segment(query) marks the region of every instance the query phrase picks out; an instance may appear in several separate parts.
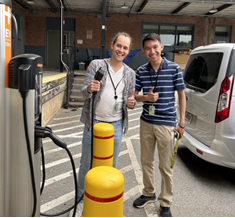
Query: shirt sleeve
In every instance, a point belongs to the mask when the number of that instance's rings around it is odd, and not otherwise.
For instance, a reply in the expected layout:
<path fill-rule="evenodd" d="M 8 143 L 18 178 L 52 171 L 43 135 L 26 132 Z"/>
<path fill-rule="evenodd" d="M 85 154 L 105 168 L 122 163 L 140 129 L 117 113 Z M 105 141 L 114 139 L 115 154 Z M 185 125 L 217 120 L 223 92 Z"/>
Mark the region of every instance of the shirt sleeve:
<path fill-rule="evenodd" d="M 95 60 L 94 60 L 92 61 L 91 61 L 87 69 L 86 77 L 84 81 L 84 83 L 82 89 L 82 95 L 84 99 L 86 99 L 91 98 L 92 94 L 87 92 L 87 88 L 90 84 L 91 80 L 95 78 L 94 77 L 96 71 L 96 67 Z"/>
<path fill-rule="evenodd" d="M 185 88 L 185 86 L 183 78 L 183 74 L 181 69 L 179 65 L 178 65 L 175 72 L 174 78 L 174 82 L 175 90 L 184 90 Z"/>
<path fill-rule="evenodd" d="M 141 85 L 139 73 L 139 70 L 137 70 L 136 75 L 136 79 L 135 90 L 137 91 L 141 91 Z"/>

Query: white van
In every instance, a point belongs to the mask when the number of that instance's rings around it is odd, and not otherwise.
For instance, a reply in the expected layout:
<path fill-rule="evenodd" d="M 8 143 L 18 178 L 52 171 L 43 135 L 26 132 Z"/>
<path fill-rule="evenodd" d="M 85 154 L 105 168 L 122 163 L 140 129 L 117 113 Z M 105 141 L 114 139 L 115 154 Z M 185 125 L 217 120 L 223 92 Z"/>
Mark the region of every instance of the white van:
<path fill-rule="evenodd" d="M 199 157 L 209 162 L 231 168 L 235 168 L 235 90 L 234 86 L 235 68 L 235 43 L 224 43 L 222 44 L 214 44 L 205 46 L 201 46 L 193 50 L 187 62 L 184 73 L 184 80 L 186 87 L 185 91 L 186 99 L 185 132 L 181 142 L 191 150 L 195 154 Z"/>

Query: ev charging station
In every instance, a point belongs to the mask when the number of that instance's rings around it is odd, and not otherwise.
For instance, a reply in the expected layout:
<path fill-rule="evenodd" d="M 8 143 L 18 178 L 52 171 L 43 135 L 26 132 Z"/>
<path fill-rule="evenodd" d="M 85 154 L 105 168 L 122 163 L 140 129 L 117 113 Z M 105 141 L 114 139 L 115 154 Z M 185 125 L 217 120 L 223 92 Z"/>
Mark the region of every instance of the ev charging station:
<path fill-rule="evenodd" d="M 42 107 L 41 103 L 42 89 L 42 79 L 43 61 L 42 57 L 34 54 L 24 54 L 12 57 L 11 50 L 11 15 L 12 0 L 0 0 L 0 217 L 21 217 L 40 216 L 40 195 L 43 190 L 43 185 L 45 181 L 45 177 L 43 176 L 42 188 L 40 187 L 41 177 L 41 155 L 43 159 L 43 153 L 42 138 L 49 137 L 58 146 L 66 150 L 69 156 L 72 165 L 73 171 L 75 190 L 75 199 L 74 206 L 66 210 L 68 211 L 73 209 L 73 217 L 75 215 L 77 204 L 81 199 L 78 200 L 78 193 L 76 169 L 72 156 L 63 140 L 56 136 L 49 127 L 42 127 Z M 116 199 L 113 203 L 103 204 L 104 207 L 100 216 L 110 216 L 114 213 L 111 209 L 111 214 L 106 213 L 107 209 L 111 204 L 116 209 L 116 203 L 120 204 L 118 216 L 122 214 L 124 180 L 122 175 L 118 177 L 120 180 L 120 186 L 115 187 L 118 191 L 118 200 L 111 195 L 111 200 Z M 103 74 L 99 70 L 96 74 L 95 79 L 101 80 Z M 93 180 L 94 178 L 96 188 L 97 179 L 100 175 L 93 176 L 91 172 Z M 115 171 L 119 171 L 111 166 L 107 170 Z M 92 211 L 89 207 L 93 204 L 87 204 L 88 211 Z M 104 197 L 102 190 L 99 197 Z M 53 216 L 48 214 L 41 214 L 45 216 Z M 107 182 L 102 181 L 101 186 Z M 100 205 L 97 201 L 94 205 Z M 113 146 L 113 142 L 108 144 Z M 98 200 L 103 198 L 94 198 Z M 54 216 L 62 214 L 64 213 L 56 214 Z M 107 190 L 108 195 L 111 193 Z M 120 196 L 119 190 L 122 191 Z M 111 180 L 108 176 L 107 180 Z M 110 188 L 108 186 L 102 188 Z M 94 211 L 100 211 L 99 209 Z"/>
<path fill-rule="evenodd" d="M 11 58 L 11 6 L 12 2 L 8 0 L 0 0 L 0 194 L 0 216 L 40 216 L 40 187 L 41 175 L 40 171 L 41 161 L 40 150 L 42 142 L 40 138 L 35 138 L 35 125 L 41 126 L 41 92 L 42 70 L 42 57 L 35 55 L 21 55 Z M 27 135 L 24 127 L 26 123 Z"/>
<path fill-rule="evenodd" d="M 41 157 L 44 158 L 42 143 L 42 138 L 49 137 L 58 146 L 66 150 L 69 156 L 73 170 L 75 190 L 75 199 L 74 206 L 67 210 L 74 209 L 73 215 L 74 217 L 77 205 L 77 178 L 75 165 L 71 154 L 65 142 L 55 135 L 49 127 L 42 127 L 42 80 L 43 60 L 41 56 L 33 54 L 23 54 L 12 57 L 11 50 L 11 19 L 13 15 L 11 14 L 12 0 L 0 0 L 0 217 L 21 217 L 40 216 L 40 195 L 43 190 L 45 179 L 45 167 L 43 164 L 43 180 L 40 188 L 41 178 Z M 51 214 L 43 214 L 47 217 Z"/>
<path fill-rule="evenodd" d="M 6 211 L 9 211 L 8 204 L 7 202 L 9 195 L 7 186 L 9 185 L 8 173 L 9 169 L 9 141 L 8 132 L 9 122 L 8 117 L 9 119 L 8 106 L 8 95 L 6 85 L 7 87 L 6 75 L 8 75 L 8 64 L 10 60 L 11 56 L 11 33 L 10 35 L 11 29 L 11 1 L 7 0 L 0 0 L 0 194 L 0 217 L 5 216 L 10 214 Z"/>

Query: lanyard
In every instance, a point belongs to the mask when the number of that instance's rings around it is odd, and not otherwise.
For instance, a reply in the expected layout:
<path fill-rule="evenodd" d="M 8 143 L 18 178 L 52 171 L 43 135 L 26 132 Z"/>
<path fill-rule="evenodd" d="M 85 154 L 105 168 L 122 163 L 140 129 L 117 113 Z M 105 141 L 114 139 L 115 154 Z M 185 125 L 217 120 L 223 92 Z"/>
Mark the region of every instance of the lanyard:
<path fill-rule="evenodd" d="M 118 86 L 122 80 L 124 76 L 123 74 L 123 76 L 116 86 L 115 88 L 115 86 L 109 71 L 109 69 L 108 65 L 105 61 L 106 64 L 108 73 L 112 83 L 114 90 L 115 96 L 114 97 L 115 101 L 118 97 L 116 93 L 116 90 Z"/>
<path fill-rule="evenodd" d="M 160 65 L 161 66 L 159 66 L 156 78 L 156 84 L 154 88 L 154 90 L 157 86 L 158 76 L 161 71 L 161 67 L 164 61 L 163 58 Z M 154 84 L 153 86 L 153 81 L 152 77 L 151 68 L 149 72 L 151 79 L 151 85 L 153 88 Z"/>

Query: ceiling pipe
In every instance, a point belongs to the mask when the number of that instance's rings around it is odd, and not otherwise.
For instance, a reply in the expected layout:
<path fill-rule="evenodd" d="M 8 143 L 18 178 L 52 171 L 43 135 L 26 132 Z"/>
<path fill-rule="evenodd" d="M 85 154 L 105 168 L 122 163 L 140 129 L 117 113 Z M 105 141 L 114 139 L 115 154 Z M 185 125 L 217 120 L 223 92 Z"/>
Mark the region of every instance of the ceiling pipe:
<path fill-rule="evenodd" d="M 64 10 L 65 12 L 72 11 L 72 9 L 70 8 L 69 9 L 66 7 L 65 2 L 63 6 L 64 7 Z M 58 3 L 59 3 L 60 6 L 60 0 L 57 0 Z M 67 2 L 67 1 L 66 1 Z M 67 3 L 68 4 L 68 3 Z"/>
<path fill-rule="evenodd" d="M 25 9 L 26 9 L 26 10 L 30 8 L 28 4 L 26 2 L 18 1 L 20 0 L 15 0 L 15 2 Z"/>
<path fill-rule="evenodd" d="M 51 8 L 52 12 L 58 12 L 56 5 L 50 0 L 45 0 L 47 3 Z"/>
<path fill-rule="evenodd" d="M 131 6 L 127 16 L 129 17 L 131 11 L 136 1 L 137 0 L 134 0 L 132 6 Z"/>
<path fill-rule="evenodd" d="M 137 12 L 141 12 L 144 8 L 148 2 L 150 0 L 144 0 L 140 7 L 137 11 Z"/>
<path fill-rule="evenodd" d="M 192 3 L 186 2 L 184 3 L 173 11 L 173 12 L 170 13 L 172 14 L 176 14 L 182 10 L 186 7 Z"/>

